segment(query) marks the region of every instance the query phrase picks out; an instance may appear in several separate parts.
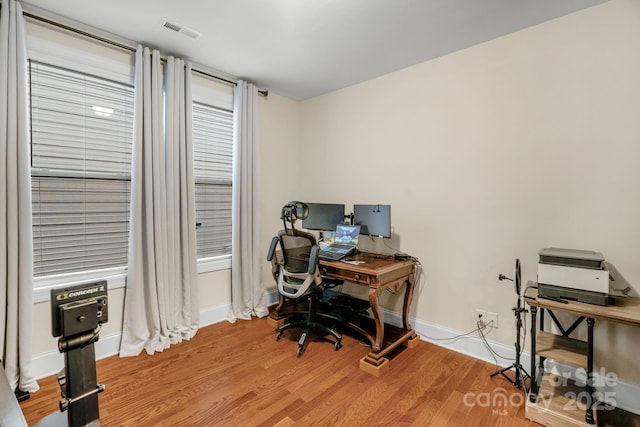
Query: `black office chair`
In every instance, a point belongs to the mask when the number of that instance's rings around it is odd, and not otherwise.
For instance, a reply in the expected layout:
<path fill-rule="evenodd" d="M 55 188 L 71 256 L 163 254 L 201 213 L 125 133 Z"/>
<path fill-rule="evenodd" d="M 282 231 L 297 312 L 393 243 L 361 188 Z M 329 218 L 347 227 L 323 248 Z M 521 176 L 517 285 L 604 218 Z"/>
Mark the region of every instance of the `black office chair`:
<path fill-rule="evenodd" d="M 319 275 L 318 260 L 318 248 L 315 237 L 311 234 L 295 229 L 294 225 L 295 219 L 304 219 L 308 213 L 306 205 L 300 202 L 291 202 L 283 207 L 282 214 L 284 229 L 279 231 L 277 236 L 273 238 L 268 251 L 267 260 L 271 262 L 273 267 L 273 274 L 278 286 L 279 293 L 284 297 L 294 301 L 304 298 L 308 299 L 309 307 L 305 319 L 291 322 L 279 327 L 276 338 L 280 340 L 284 331 L 291 328 L 303 328 L 303 332 L 298 341 L 298 356 L 302 355 L 307 337 L 312 331 L 319 331 L 324 333 L 323 337 L 330 335 L 334 337 L 336 341 L 331 341 L 334 345 L 336 351 L 342 347 L 341 341 L 343 337 L 335 330 L 316 320 L 321 315 L 317 310 L 324 289 L 335 285 L 339 282 L 324 278 Z M 282 256 L 275 253 L 279 244 Z"/>

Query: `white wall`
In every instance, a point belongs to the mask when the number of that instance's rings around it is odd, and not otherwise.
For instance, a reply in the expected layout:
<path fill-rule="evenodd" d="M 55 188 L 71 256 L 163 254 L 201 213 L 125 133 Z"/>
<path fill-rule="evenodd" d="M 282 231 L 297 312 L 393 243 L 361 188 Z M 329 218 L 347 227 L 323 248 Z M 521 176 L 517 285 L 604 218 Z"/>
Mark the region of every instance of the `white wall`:
<path fill-rule="evenodd" d="M 640 287 L 640 200 L 637 188 L 640 176 L 640 1 L 616 0 L 302 103 L 301 109 L 302 159 L 315 161 L 318 173 L 301 177 L 305 200 L 353 203 L 391 203 L 394 237 L 386 244 L 418 257 L 424 266 L 424 280 L 419 284 L 410 316 L 463 333 L 475 327 L 476 308 L 499 313 L 500 326 L 488 338 L 512 347 L 514 339 L 512 308 L 516 301 L 511 283 L 497 281 L 500 272 L 512 277 L 516 257 L 523 261 L 523 281 L 536 279 L 537 251 L 547 246 L 598 250 L 617 267 L 638 293 Z M 598 322 L 596 326 L 596 365 L 606 366 L 624 380 L 640 385 L 640 372 L 635 358 L 640 352 L 640 329 Z M 338 174 L 339 169 L 348 171 L 347 177 Z M 379 250 L 392 251 L 379 243 Z"/>
<path fill-rule="evenodd" d="M 291 200 L 304 200 L 300 185 L 301 175 L 309 173 L 311 166 L 300 161 L 299 103 L 270 92 L 267 99 L 261 98 L 259 115 L 260 153 L 262 170 L 261 191 L 261 228 L 263 255 L 260 259 L 264 260 L 262 274 L 262 284 L 267 289 L 275 289 L 275 283 L 271 275 L 271 267 L 266 261 L 266 255 L 271 239 L 282 226 L 280 215 L 282 205 Z"/>

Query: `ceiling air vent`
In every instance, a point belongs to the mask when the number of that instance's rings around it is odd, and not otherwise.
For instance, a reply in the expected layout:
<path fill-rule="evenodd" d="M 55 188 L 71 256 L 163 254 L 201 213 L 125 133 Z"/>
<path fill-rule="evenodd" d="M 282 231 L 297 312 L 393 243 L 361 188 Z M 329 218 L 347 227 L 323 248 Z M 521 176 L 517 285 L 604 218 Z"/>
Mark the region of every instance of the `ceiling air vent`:
<path fill-rule="evenodd" d="M 201 34 L 180 24 L 165 19 L 162 26 L 173 31 L 184 35 L 194 40 L 200 38 Z"/>

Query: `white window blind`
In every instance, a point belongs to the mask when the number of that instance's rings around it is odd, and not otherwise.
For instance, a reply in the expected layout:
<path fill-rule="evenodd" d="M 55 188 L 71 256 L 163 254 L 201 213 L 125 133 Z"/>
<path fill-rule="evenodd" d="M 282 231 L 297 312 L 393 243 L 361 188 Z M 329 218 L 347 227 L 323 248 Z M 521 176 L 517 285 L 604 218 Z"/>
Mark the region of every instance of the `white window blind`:
<path fill-rule="evenodd" d="M 32 61 L 30 67 L 33 223 L 34 245 L 34 273 L 35 277 L 123 266 L 127 265 L 131 148 L 133 125 L 133 86 L 66 69 Z"/>
<path fill-rule="evenodd" d="M 197 258 L 203 258 L 231 254 L 232 168 L 233 142 L 233 112 L 210 106 L 202 103 L 193 102 L 194 173 L 195 181 L 196 205 L 196 222 L 200 224 L 197 231 Z"/>

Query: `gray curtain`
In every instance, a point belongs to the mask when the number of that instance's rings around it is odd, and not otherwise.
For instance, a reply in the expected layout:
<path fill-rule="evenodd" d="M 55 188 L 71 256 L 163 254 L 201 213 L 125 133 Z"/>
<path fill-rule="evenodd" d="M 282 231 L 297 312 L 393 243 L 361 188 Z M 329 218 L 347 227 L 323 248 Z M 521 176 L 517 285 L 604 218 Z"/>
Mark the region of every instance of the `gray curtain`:
<path fill-rule="evenodd" d="M 171 300 L 180 302 L 173 305 L 170 317 L 174 323 L 171 328 L 176 330 L 181 338 L 188 339 L 194 336 L 199 326 L 199 308 L 197 276 L 195 188 L 193 150 L 192 122 L 191 65 L 182 60 L 168 57 L 166 67 L 165 131 L 167 164 L 168 226 L 168 238 L 170 275 L 170 283 L 180 284 L 171 288 Z"/>
<path fill-rule="evenodd" d="M 195 335 L 199 321 L 199 312 L 195 244 L 195 201 L 193 177 L 191 81 L 190 67 L 185 71 L 184 61 L 168 57 L 163 90 L 162 68 L 160 52 L 139 46 L 136 53 L 135 78 L 134 143 L 132 157 L 131 205 L 127 285 L 125 300 L 123 329 L 120 356 L 136 356 L 144 349 L 150 355 Z"/>
<path fill-rule="evenodd" d="M 233 323 L 237 318 L 250 320 L 252 316 L 263 317 L 267 315 L 266 296 L 261 282 L 261 272 L 262 260 L 260 256 L 264 251 L 260 237 L 259 156 L 256 125 L 257 121 L 257 90 L 253 85 L 241 80 L 239 80 L 234 92 L 234 135 L 232 212 L 233 210 L 232 231 L 232 263 L 231 306 L 227 319 Z"/>
<path fill-rule="evenodd" d="M 0 358 L 10 385 L 14 390 L 17 386 L 24 391 L 35 391 L 39 388 L 31 373 L 31 332 L 33 321 L 33 272 L 32 221 L 29 133 L 28 129 L 26 55 L 24 24 L 21 5 L 14 0 L 4 0 L 0 12 L 0 245 Z"/>

